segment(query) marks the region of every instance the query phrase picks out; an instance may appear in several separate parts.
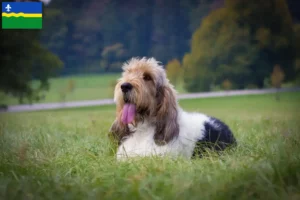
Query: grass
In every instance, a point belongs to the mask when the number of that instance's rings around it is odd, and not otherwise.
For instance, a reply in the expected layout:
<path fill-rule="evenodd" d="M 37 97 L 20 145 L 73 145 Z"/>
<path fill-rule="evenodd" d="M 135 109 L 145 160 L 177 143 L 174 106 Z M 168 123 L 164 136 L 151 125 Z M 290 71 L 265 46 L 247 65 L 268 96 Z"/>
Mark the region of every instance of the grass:
<path fill-rule="evenodd" d="M 106 134 L 114 118 L 114 106 L 110 106 L 25 113 L 0 114 L 0 199 L 7 199 L 205 199 L 300 199 L 300 107 L 300 93 L 286 93 L 281 95 L 281 102 L 276 102 L 273 95 L 261 95 L 185 100 L 180 101 L 180 105 L 185 109 L 191 111 L 200 111 L 218 117 L 227 123 L 235 134 L 239 144 L 237 148 L 220 156 L 216 156 L 212 153 L 202 159 L 197 159 L 190 161 L 178 159 L 176 160 L 156 158 L 141 158 L 131 162 L 117 163 L 113 153 L 114 147 L 110 144 Z"/>
<path fill-rule="evenodd" d="M 53 78 L 49 80 L 50 86 L 49 90 L 43 93 L 45 98 L 36 103 L 65 102 L 72 101 L 93 100 L 111 98 L 113 98 L 113 92 L 116 80 L 122 75 L 119 73 L 114 73 L 116 74 L 81 75 Z M 19 104 L 18 99 L 4 94 L 0 90 L 0 104 L 11 105 L 15 105 Z M 187 93 L 187 91 L 185 90 L 183 81 L 181 80 L 175 87 L 177 92 L 180 94 L 183 93 Z M 75 86 L 73 91 L 67 91 L 71 80 L 73 81 Z M 294 83 L 285 83 L 282 87 L 293 87 L 298 86 Z M 221 91 L 221 87 L 216 87 L 211 90 L 214 91 Z M 37 82 L 32 81 L 33 86 L 37 86 Z M 62 94 L 65 94 L 65 98 L 62 98 Z M 24 104 L 28 103 L 25 99 Z"/>
<path fill-rule="evenodd" d="M 70 76 L 64 77 L 53 78 L 49 80 L 50 84 L 50 90 L 44 93 L 45 98 L 38 102 L 39 103 L 59 102 L 66 101 L 96 100 L 99 99 L 113 98 L 113 92 L 116 79 L 120 78 L 121 74 L 118 73 L 114 74 L 87 75 Z M 19 104 L 18 99 L 5 95 L 0 92 L 0 104 L 15 105 Z M 68 87 L 69 81 L 73 80 L 75 84 L 74 92 L 65 92 Z M 179 93 L 185 92 L 184 88 L 182 83 L 181 83 L 176 87 Z M 64 100 L 60 97 L 62 93 L 66 94 L 66 98 Z M 37 85 L 37 82 L 32 82 L 33 86 Z M 24 103 L 28 103 L 26 100 Z"/>
<path fill-rule="evenodd" d="M 45 98 L 38 102 L 39 103 L 61 102 L 64 101 L 68 102 L 69 101 L 95 100 L 100 99 L 113 98 L 113 92 L 116 79 L 120 78 L 121 74 L 117 73 L 115 74 L 111 74 L 89 75 L 82 75 L 72 76 L 53 78 L 49 80 L 50 87 L 49 91 L 43 93 Z M 2 104 L 11 105 L 15 105 L 19 104 L 18 99 L 4 94 L 0 92 L 0 105 Z M 70 80 L 74 81 L 75 86 L 73 91 L 67 92 L 68 85 Z M 179 83 L 177 89 L 180 93 L 185 91 L 182 83 Z M 65 99 L 62 99 L 61 94 L 65 94 L 66 95 Z M 33 81 L 33 86 L 37 85 L 37 82 Z M 24 103 L 28 103 L 25 99 Z"/>
<path fill-rule="evenodd" d="M 42 100 L 38 103 L 58 102 L 62 102 L 61 95 L 68 86 L 68 81 L 73 80 L 75 84 L 75 88 L 73 92 L 66 93 L 65 101 L 95 100 L 98 99 L 113 98 L 113 88 L 114 82 L 119 78 L 120 74 L 106 74 L 104 75 L 89 75 L 73 76 L 54 78 L 50 79 L 50 90 L 44 93 L 46 98 Z M 6 96 L 4 94 L 0 94 L 0 104 L 3 103 L 3 104 L 12 105 L 18 104 L 18 99 Z M 36 82 L 33 82 L 33 85 L 36 85 Z"/>

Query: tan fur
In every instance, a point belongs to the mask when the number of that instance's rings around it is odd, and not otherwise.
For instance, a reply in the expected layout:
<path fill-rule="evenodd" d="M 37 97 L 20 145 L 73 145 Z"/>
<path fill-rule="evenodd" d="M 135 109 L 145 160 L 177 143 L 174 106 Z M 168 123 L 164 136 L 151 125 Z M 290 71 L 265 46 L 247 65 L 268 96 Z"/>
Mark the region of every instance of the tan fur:
<path fill-rule="evenodd" d="M 131 134 L 127 125 L 126 125 L 121 122 L 122 110 L 125 103 L 123 94 L 121 90 L 121 85 L 127 82 L 131 84 L 134 88 L 128 93 L 127 97 L 131 103 L 136 104 L 137 112 L 133 125 L 143 121 L 145 118 L 156 126 L 156 132 L 154 138 L 157 144 L 163 145 L 171 141 L 173 138 L 178 136 L 179 132 L 179 127 L 177 121 L 177 108 L 176 93 L 166 76 L 166 74 L 162 66 L 153 58 L 148 59 L 144 58 L 140 59 L 134 58 L 123 65 L 123 72 L 121 77 L 116 85 L 114 93 L 114 99 L 116 103 L 116 118 L 110 130 L 110 131 L 119 142 L 126 136 Z M 150 76 L 152 80 L 144 80 L 144 76 Z"/>

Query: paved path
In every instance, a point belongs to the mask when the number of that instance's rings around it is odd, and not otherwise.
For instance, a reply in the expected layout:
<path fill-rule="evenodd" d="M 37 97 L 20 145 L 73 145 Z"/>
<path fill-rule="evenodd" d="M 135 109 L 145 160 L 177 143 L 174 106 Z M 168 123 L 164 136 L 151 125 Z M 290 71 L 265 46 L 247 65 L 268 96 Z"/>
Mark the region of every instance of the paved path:
<path fill-rule="evenodd" d="M 92 100 L 84 101 L 70 102 L 48 103 L 41 103 L 29 105 L 30 104 L 18 105 L 8 106 L 7 110 L 0 110 L 0 112 L 21 112 L 30 111 L 47 110 L 67 108 L 83 107 L 92 106 L 110 105 L 114 104 L 113 99 L 104 99 L 100 100 Z M 189 99 L 198 98 L 217 97 L 234 96 L 243 95 L 266 94 L 271 93 L 275 93 L 277 89 L 263 89 L 261 90 L 256 89 L 252 90 L 234 90 L 230 91 L 212 92 L 194 93 L 186 94 L 182 94 L 178 95 L 178 99 Z M 300 92 L 300 88 L 296 88 L 284 88 L 279 90 L 279 92 Z"/>

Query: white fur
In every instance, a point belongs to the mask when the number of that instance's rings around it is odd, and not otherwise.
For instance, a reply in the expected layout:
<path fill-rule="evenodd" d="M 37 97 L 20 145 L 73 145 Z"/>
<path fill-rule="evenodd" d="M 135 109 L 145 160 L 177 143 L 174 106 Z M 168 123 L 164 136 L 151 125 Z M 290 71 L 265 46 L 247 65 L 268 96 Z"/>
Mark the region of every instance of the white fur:
<path fill-rule="evenodd" d="M 205 122 L 209 122 L 210 126 L 214 128 L 220 133 L 224 127 L 224 134 L 231 134 L 231 132 L 223 125 L 204 114 L 198 113 L 186 112 L 182 110 L 176 101 L 176 92 L 167 78 L 164 70 L 161 64 L 153 58 L 148 59 L 144 58 L 140 59 L 134 58 L 122 66 L 124 71 L 122 77 L 119 81 L 129 81 L 137 82 L 144 87 L 151 86 L 148 84 L 143 84 L 143 70 L 148 68 L 155 75 L 153 80 L 156 88 L 158 86 L 167 88 L 166 98 L 162 103 L 170 101 L 172 106 L 173 107 L 166 107 L 162 110 L 167 113 L 166 109 L 170 109 L 170 113 L 174 112 L 173 118 L 167 120 L 175 120 L 175 113 L 173 108 L 176 107 L 177 121 L 176 127 L 167 129 L 166 133 L 170 132 L 179 135 L 170 141 L 166 139 L 167 143 L 163 145 L 157 145 L 154 138 L 157 138 L 155 131 L 157 124 L 153 123 L 153 120 L 157 115 L 159 120 L 164 116 L 160 113 L 156 115 L 146 116 L 142 120 L 136 121 L 136 125 L 129 124 L 128 126 L 131 131 L 129 135 L 122 139 L 122 134 L 116 134 L 120 144 L 117 151 L 117 159 L 122 160 L 133 157 L 154 156 L 160 156 L 183 157 L 189 159 L 192 157 L 197 142 L 206 138 Z M 114 99 L 117 106 L 117 112 L 121 113 L 124 93 L 121 90 L 120 84 L 117 84 L 115 88 Z M 148 103 L 153 112 L 156 108 L 152 106 L 153 102 L 158 103 L 152 99 L 155 98 L 150 92 L 142 94 L 148 94 L 150 99 Z M 179 133 L 175 132 L 177 125 L 179 126 Z M 128 135 L 127 129 L 124 135 Z M 142 100 L 147 100 L 145 96 Z M 149 88 L 145 88 L 146 92 Z M 231 137 L 230 135 L 225 137 Z M 148 118 L 151 122 L 147 120 Z"/>
<path fill-rule="evenodd" d="M 155 131 L 155 127 L 149 124 L 146 120 L 142 123 L 141 122 L 135 127 L 129 125 L 130 129 L 135 131 L 134 133 L 126 138 L 119 147 L 117 153 L 117 160 L 123 160 L 127 158 L 141 156 L 165 156 L 178 157 L 191 158 L 196 142 L 204 137 L 204 123 L 210 120 L 208 116 L 200 113 L 189 113 L 184 111 L 180 108 L 178 108 L 178 122 L 180 129 L 179 136 L 172 141 L 165 145 L 160 146 L 156 145 L 153 138 Z"/>

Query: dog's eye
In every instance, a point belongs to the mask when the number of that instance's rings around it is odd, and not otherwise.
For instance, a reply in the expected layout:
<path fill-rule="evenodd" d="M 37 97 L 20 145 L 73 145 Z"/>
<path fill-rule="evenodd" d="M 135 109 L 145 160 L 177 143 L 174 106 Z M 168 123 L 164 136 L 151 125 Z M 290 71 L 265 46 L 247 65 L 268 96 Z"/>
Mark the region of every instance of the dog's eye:
<path fill-rule="evenodd" d="M 151 76 L 147 74 L 144 74 L 143 79 L 146 81 L 150 81 L 151 80 Z"/>

